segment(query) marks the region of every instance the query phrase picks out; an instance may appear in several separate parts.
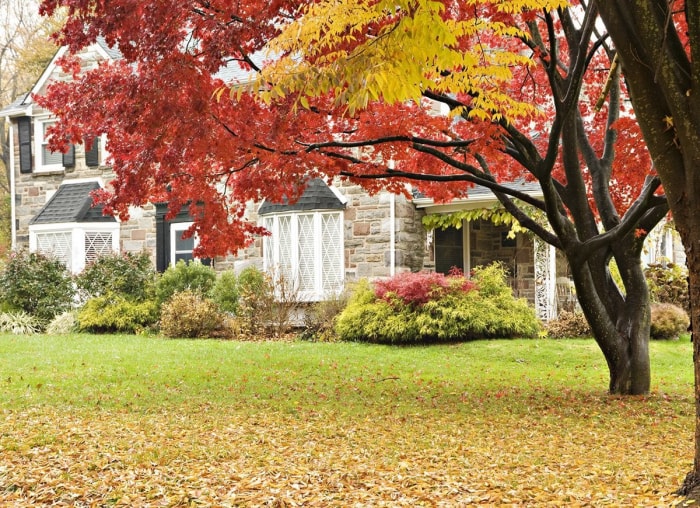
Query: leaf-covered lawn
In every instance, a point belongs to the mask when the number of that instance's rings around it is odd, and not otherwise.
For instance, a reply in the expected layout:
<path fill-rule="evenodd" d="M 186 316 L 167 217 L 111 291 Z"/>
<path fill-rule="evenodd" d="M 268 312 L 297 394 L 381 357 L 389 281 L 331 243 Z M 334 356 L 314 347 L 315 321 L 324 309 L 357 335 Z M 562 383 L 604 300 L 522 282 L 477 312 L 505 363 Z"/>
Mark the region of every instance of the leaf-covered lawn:
<path fill-rule="evenodd" d="M 688 342 L 653 343 L 654 392 L 649 398 L 616 398 L 605 395 L 606 368 L 592 341 L 493 341 L 427 348 L 392 348 L 351 344 L 256 344 L 208 341 L 172 341 L 135 337 L 17 338 L 0 335 L 0 374 L 4 396 L 0 402 L 0 506 L 477 506 L 667 506 L 678 501 L 672 494 L 692 464 L 692 399 L 690 349 Z"/>

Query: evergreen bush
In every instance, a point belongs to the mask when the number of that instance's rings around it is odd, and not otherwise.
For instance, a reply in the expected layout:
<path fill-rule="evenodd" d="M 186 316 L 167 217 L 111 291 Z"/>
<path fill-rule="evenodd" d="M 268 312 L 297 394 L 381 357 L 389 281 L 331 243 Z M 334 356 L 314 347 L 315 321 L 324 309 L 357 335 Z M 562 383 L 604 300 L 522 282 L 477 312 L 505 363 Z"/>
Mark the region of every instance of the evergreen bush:
<path fill-rule="evenodd" d="M 37 253 L 31 253 L 23 250 L 11 253 L 5 265 L 0 273 L 0 298 L 4 303 L 3 307 L 23 311 L 37 318 L 44 325 L 51 321 L 53 317 L 69 309 L 74 301 L 74 290 L 71 276 L 62 261 Z"/>
<path fill-rule="evenodd" d="M 233 314 L 237 314 L 239 310 L 239 287 L 238 278 L 233 271 L 228 270 L 219 274 L 213 287 L 210 293 L 211 299 L 219 306 L 221 310 Z"/>
<path fill-rule="evenodd" d="M 176 264 L 168 267 L 158 279 L 156 285 L 156 295 L 159 306 L 164 303 L 177 293 L 185 291 L 190 291 L 203 296 L 208 294 L 214 286 L 216 279 L 216 272 L 210 267 L 205 265 L 198 261 L 185 262 L 184 260 L 179 260 Z"/>
<path fill-rule="evenodd" d="M 156 278 L 156 273 L 149 255 L 144 252 L 139 254 L 130 253 L 105 255 L 88 264 L 84 270 L 76 277 L 76 284 L 83 299 L 102 296 L 110 293 L 120 295 L 136 301 L 142 301 L 153 297 Z"/>

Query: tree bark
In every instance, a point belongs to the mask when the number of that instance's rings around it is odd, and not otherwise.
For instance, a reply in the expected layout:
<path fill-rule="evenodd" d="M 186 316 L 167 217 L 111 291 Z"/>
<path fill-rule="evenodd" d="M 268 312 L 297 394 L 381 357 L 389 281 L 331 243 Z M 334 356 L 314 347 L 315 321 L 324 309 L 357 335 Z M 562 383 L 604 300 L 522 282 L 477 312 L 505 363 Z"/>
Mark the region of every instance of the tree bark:
<path fill-rule="evenodd" d="M 649 297 L 645 279 L 638 256 L 627 253 L 627 259 L 619 255 L 617 259 L 618 264 L 623 266 L 632 265 L 632 270 L 621 269 L 621 275 L 627 294 L 611 307 L 612 298 L 604 300 L 600 295 L 609 292 L 616 292 L 617 288 L 608 274 L 604 277 L 594 277 L 595 273 L 608 273 L 607 263 L 602 260 L 592 260 L 582 264 L 573 259 L 572 274 L 579 302 L 593 333 L 594 337 L 606 360 L 610 375 L 609 390 L 610 394 L 629 395 L 640 395 L 649 393 L 651 374 L 648 343 L 649 339 L 650 317 Z M 603 281 L 596 284 L 596 278 Z"/>
<path fill-rule="evenodd" d="M 676 223 L 683 242 L 687 259 L 686 260 L 689 276 L 689 289 L 690 313 L 693 348 L 695 409 L 695 447 L 693 468 L 687 475 L 683 484 L 677 493 L 691 500 L 700 501 L 700 332 L 700 216 L 696 213 L 683 213 L 679 211 Z M 689 205 L 690 210 L 700 210 L 700 201 L 694 205 Z M 690 201 L 696 201 L 694 197 L 688 197 Z"/>

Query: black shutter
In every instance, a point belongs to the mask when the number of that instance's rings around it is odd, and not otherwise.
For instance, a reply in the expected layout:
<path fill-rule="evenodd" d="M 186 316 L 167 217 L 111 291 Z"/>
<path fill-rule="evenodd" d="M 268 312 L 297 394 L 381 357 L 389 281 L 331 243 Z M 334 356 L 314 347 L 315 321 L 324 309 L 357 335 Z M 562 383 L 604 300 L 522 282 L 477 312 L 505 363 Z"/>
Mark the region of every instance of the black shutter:
<path fill-rule="evenodd" d="M 99 166 L 99 150 L 100 138 L 95 136 L 92 140 L 90 149 L 88 151 L 88 146 L 91 143 L 86 140 L 85 145 L 86 149 L 85 158 L 86 165 L 89 167 Z"/>
<path fill-rule="evenodd" d="M 17 119 L 19 146 L 20 168 L 20 173 L 31 173 L 32 171 L 31 126 L 31 117 L 21 117 Z"/>
<path fill-rule="evenodd" d="M 75 144 L 70 144 L 67 152 L 63 154 L 62 161 L 63 166 L 68 168 L 69 167 L 75 167 Z"/>

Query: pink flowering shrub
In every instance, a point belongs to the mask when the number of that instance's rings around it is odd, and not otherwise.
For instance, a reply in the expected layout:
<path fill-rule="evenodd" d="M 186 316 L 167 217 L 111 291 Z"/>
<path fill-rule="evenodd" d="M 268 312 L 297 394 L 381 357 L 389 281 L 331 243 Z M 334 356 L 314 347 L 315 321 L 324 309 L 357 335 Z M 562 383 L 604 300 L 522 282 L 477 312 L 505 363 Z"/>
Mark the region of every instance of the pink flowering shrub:
<path fill-rule="evenodd" d="M 452 273 L 446 277 L 443 273 L 428 272 L 404 272 L 396 275 L 389 279 L 374 282 L 374 290 L 376 297 L 390 303 L 394 299 L 398 299 L 407 305 L 421 306 L 432 300 L 438 300 L 451 293 L 460 292 L 467 292 L 474 288 L 474 284 L 459 273 Z"/>

